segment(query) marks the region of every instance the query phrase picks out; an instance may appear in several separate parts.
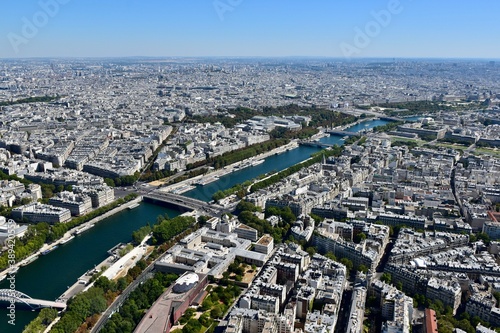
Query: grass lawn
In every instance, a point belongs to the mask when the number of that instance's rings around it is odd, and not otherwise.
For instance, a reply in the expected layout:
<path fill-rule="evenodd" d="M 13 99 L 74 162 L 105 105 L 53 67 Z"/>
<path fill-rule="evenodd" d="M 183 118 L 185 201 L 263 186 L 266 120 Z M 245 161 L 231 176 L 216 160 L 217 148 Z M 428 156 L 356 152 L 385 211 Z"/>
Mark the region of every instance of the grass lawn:
<path fill-rule="evenodd" d="M 472 153 L 476 155 L 487 155 L 495 157 L 500 157 L 500 151 L 499 149 L 485 148 L 481 147 L 481 148 L 476 147 L 476 148 L 472 150 Z"/>
<path fill-rule="evenodd" d="M 399 137 L 395 136 L 391 136 L 390 139 L 392 144 L 393 143 L 402 142 L 403 144 L 406 142 L 416 143 L 418 146 L 422 146 L 423 144 L 428 143 L 425 141 L 420 139 L 406 138 Z"/>

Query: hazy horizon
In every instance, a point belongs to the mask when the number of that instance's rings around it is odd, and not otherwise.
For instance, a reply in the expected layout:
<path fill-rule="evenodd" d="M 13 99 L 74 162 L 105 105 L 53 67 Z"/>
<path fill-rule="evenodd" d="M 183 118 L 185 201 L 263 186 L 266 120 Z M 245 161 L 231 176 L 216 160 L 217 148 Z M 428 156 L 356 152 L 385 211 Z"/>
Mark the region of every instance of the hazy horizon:
<path fill-rule="evenodd" d="M 0 60 L 49 60 L 53 59 L 70 60 L 80 60 L 125 59 L 142 59 L 159 60 L 192 59 L 239 59 L 244 60 L 261 59 L 278 60 L 282 59 L 299 60 L 333 60 L 345 62 L 359 62 L 371 60 L 390 61 L 474 61 L 484 62 L 493 61 L 500 61 L 500 57 L 496 58 L 484 58 L 478 57 L 472 58 L 462 57 L 464 58 L 456 57 L 455 58 L 449 57 L 372 57 L 354 58 L 348 59 L 341 57 L 315 56 L 293 56 L 254 56 L 250 55 L 246 56 L 160 56 L 153 56 L 131 55 L 129 56 L 43 56 L 21 57 L 0 57 Z"/>

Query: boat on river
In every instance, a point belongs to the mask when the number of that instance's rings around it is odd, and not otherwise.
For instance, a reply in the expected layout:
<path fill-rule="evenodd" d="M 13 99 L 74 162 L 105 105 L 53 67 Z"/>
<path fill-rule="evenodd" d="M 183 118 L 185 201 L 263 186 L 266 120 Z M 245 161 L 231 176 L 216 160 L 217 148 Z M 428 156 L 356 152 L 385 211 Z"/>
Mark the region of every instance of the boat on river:
<path fill-rule="evenodd" d="M 23 266 L 23 267 L 28 265 L 33 262 L 39 258 L 39 256 L 35 256 L 31 258 L 22 262 L 20 265 Z"/>
<path fill-rule="evenodd" d="M 46 255 L 58 248 L 58 245 L 56 245 L 46 250 L 41 253 L 42 255 Z"/>
<path fill-rule="evenodd" d="M 73 235 L 68 238 L 61 241 L 60 240 L 60 244 L 65 244 L 75 238 L 75 236 Z"/>
<path fill-rule="evenodd" d="M 90 228 L 94 227 L 94 224 L 90 224 L 90 225 L 83 227 L 79 229 L 75 232 L 75 235 L 78 235 L 85 231 L 90 229 Z"/>

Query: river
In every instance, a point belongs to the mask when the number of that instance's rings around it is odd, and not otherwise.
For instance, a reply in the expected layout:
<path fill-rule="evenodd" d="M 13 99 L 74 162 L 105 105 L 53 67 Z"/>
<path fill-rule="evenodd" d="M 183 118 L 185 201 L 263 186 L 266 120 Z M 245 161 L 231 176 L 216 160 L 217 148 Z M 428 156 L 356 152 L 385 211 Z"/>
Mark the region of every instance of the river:
<path fill-rule="evenodd" d="M 160 206 L 143 202 L 141 205 L 131 210 L 124 210 L 99 222 L 95 226 L 47 255 L 41 256 L 28 266 L 20 268 L 16 276 L 16 289 L 34 298 L 49 300 L 55 300 L 84 273 L 108 257 L 107 251 L 118 243 L 131 241 L 132 232 L 149 223 L 154 224 L 158 215 L 168 214 L 169 217 L 176 217 L 180 212 Z M 3 307 L 0 311 L 0 333 L 20 333 L 27 324 L 36 317 L 38 313 L 19 309 L 16 312 L 16 326 L 8 325 L 7 310 Z M 1 289 L 8 289 L 8 281 L 4 280 L 0 284 Z"/>
<path fill-rule="evenodd" d="M 228 174 L 221 177 L 217 181 L 204 185 L 198 185 L 193 189 L 184 193 L 185 196 L 209 202 L 212 198 L 213 194 L 220 190 L 224 190 L 248 180 L 253 179 L 261 175 L 274 171 L 280 171 L 298 163 L 308 158 L 311 154 L 320 150 L 319 148 L 304 146 L 299 147 L 285 152 L 278 155 L 273 155 L 266 158 L 264 163 L 258 165 L 245 168 Z M 390 121 L 378 120 L 369 120 L 350 127 L 344 131 L 355 132 L 387 124 Z M 331 135 L 320 139 L 321 143 L 342 145 L 343 141 L 341 137 L 336 135 Z"/>

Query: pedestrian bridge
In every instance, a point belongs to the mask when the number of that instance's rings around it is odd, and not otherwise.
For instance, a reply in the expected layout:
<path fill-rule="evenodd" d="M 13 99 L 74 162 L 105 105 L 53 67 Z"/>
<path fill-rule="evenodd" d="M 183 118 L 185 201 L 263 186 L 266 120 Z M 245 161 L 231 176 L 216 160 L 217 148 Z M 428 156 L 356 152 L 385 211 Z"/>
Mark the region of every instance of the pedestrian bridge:
<path fill-rule="evenodd" d="M 12 303 L 10 302 L 14 301 L 16 303 L 24 304 L 28 306 L 32 309 L 46 308 L 48 307 L 62 310 L 66 308 L 66 302 L 57 302 L 31 298 L 31 297 L 23 293 L 16 290 L 8 289 L 0 289 L 0 301 Z"/>

